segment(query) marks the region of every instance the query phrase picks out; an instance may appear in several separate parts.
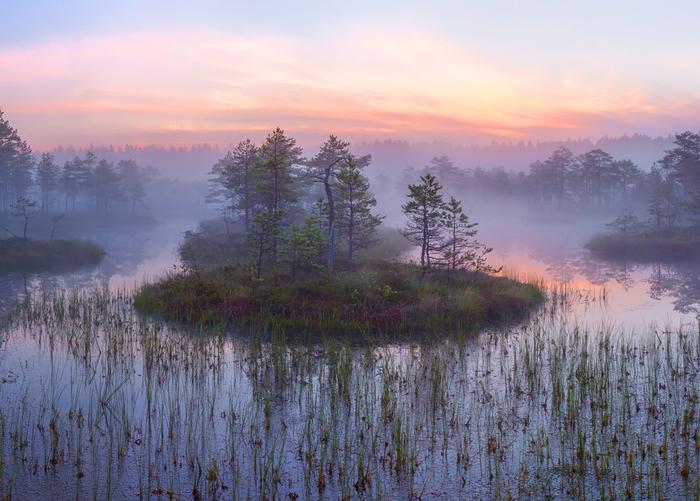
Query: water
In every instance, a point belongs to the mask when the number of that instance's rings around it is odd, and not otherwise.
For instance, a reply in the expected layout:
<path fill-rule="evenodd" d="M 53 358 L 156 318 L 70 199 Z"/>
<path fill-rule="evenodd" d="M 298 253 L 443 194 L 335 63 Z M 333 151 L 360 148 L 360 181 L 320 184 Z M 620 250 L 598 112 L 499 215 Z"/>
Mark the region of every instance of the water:
<path fill-rule="evenodd" d="M 96 231 L 88 235 L 80 236 L 97 243 L 105 248 L 106 256 L 97 266 L 89 266 L 73 271 L 62 273 L 37 273 L 11 274 L 0 278 L 0 305 L 13 305 L 19 295 L 23 295 L 28 290 L 49 289 L 55 287 L 106 287 L 114 291 L 133 291 L 139 283 L 156 278 L 179 264 L 177 249 L 185 231 L 196 228 L 197 222 L 191 219 L 176 219 L 153 227 L 123 231 Z"/>
<path fill-rule="evenodd" d="M 282 341 L 261 344 L 240 336 L 186 332 L 135 316 L 128 296 L 137 284 L 177 265 L 176 244 L 193 222 L 183 220 L 142 232 L 95 236 L 109 253 L 98 267 L 60 275 L 15 276 L 3 282 L 2 294 L 6 307 L 18 296 L 34 293 L 35 302 L 14 314 L 0 348 L 0 397 L 3 401 L 0 438 L 2 492 L 15 499 L 268 498 L 481 498 L 599 497 L 605 493 L 638 498 L 698 496 L 697 416 L 689 417 L 696 437 L 677 428 L 698 406 L 700 347 L 694 337 L 696 267 L 636 266 L 598 262 L 580 250 L 579 239 L 567 238 L 565 228 L 549 229 L 567 244 L 513 234 L 509 240 L 493 235 L 495 263 L 503 263 L 510 272 L 542 278 L 566 292 L 566 297 L 549 303 L 526 324 L 459 342 L 450 337 L 433 343 L 351 347 L 338 340 L 319 346 L 288 345 Z M 42 300 L 39 290 L 78 286 L 83 292 Z M 588 430 L 584 447 L 579 446 L 580 430 Z M 632 470 L 639 473 L 639 481 L 625 480 Z M 681 473 L 684 463 L 690 467 L 689 482 Z"/>
<path fill-rule="evenodd" d="M 700 302 L 700 263 L 690 263 L 671 265 L 659 263 L 643 264 L 624 262 L 610 262 L 594 258 L 588 251 L 579 248 L 557 255 L 542 255 L 526 245 L 514 244 L 501 247 L 494 255 L 494 261 L 502 264 L 506 273 L 543 278 L 550 284 L 566 284 L 570 287 L 593 296 L 604 295 L 606 300 L 592 308 L 586 300 L 581 300 L 571 312 L 572 320 L 589 324 L 614 323 L 628 330 L 645 330 L 652 325 L 663 327 L 695 322 Z"/>

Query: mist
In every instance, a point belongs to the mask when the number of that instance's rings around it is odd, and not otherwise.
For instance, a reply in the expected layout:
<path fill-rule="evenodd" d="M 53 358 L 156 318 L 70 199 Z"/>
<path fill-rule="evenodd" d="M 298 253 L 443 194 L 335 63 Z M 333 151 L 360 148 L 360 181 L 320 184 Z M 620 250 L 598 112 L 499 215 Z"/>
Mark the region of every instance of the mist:
<path fill-rule="evenodd" d="M 697 2 L 660 8 L 655 4 L 568 3 L 350 2 L 102 2 L 5 0 L 0 21 L 0 501 L 110 499 L 413 500 L 472 499 L 699 499 L 700 483 L 700 82 Z"/>

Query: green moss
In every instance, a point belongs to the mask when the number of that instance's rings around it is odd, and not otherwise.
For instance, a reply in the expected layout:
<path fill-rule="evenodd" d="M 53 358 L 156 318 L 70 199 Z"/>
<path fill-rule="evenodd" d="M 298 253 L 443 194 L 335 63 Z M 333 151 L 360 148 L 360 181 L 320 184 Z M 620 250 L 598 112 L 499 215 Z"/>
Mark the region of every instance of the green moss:
<path fill-rule="evenodd" d="M 231 267 L 205 271 L 172 274 L 155 283 L 142 287 L 135 298 L 136 308 L 172 321 L 209 327 L 228 325 L 309 333 L 336 333 L 400 335 L 472 330 L 485 326 L 519 320 L 543 300 L 543 294 L 536 286 L 509 279 L 464 271 L 428 274 L 423 280 L 419 269 L 415 265 L 383 262 L 367 265 L 358 270 L 311 277 L 293 282 L 276 277 L 265 277 L 259 281 L 243 270 Z"/>
<path fill-rule="evenodd" d="M 97 264 L 105 255 L 102 247 L 90 242 L 74 240 L 25 240 L 18 238 L 0 239 L 0 272 L 23 272 L 53 270 L 61 270 Z"/>

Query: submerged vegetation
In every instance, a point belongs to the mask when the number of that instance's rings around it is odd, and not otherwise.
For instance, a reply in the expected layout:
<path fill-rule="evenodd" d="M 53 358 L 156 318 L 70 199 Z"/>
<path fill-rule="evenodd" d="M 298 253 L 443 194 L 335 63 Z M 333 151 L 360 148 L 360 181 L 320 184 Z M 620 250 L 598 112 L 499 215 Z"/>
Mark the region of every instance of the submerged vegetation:
<path fill-rule="evenodd" d="M 0 272 L 40 271 L 49 270 L 63 270 L 96 264 L 104 257 L 104 250 L 99 246 L 91 242 L 76 240 L 33 240 L 18 238 L 0 239 Z"/>

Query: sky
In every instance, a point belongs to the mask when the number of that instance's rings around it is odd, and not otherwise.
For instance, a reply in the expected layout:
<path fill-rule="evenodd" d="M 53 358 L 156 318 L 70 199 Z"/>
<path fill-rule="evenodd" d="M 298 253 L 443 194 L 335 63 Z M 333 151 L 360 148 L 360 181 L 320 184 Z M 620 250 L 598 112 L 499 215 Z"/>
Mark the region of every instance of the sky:
<path fill-rule="evenodd" d="M 640 133 L 660 136 L 686 129 L 700 130 L 700 35 L 697 28 L 700 2 L 694 1 L 559 1 L 447 1 L 437 2 L 323 1 L 247 2 L 204 0 L 195 2 L 171 1 L 0 0 L 0 110 L 35 148 L 113 144 L 159 145 L 230 144 L 244 137 L 259 139 L 278 125 L 308 144 L 332 133 L 357 141 L 392 138 L 414 141 L 447 141 L 457 144 L 577 138 Z"/>

